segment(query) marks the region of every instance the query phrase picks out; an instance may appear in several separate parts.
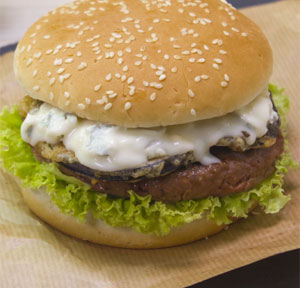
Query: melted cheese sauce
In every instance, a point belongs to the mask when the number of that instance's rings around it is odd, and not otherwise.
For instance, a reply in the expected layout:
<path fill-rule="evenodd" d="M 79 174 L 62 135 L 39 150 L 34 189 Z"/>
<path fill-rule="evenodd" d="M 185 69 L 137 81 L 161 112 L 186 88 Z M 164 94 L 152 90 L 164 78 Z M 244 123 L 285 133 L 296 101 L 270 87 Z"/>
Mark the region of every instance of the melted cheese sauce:
<path fill-rule="evenodd" d="M 44 103 L 37 109 L 30 111 L 23 123 L 21 129 L 22 138 L 33 146 L 40 142 L 44 141 L 50 144 L 55 144 L 62 141 L 67 149 L 73 151 L 81 164 L 96 170 L 111 171 L 133 168 L 146 164 L 148 160 L 165 156 L 170 156 L 193 151 L 196 160 L 207 166 L 220 161 L 209 153 L 209 148 L 217 144 L 222 137 L 243 137 L 250 146 L 256 139 L 264 135 L 267 131 L 267 124 L 278 119 L 277 113 L 273 110 L 273 106 L 267 89 L 252 102 L 239 110 L 221 117 L 179 125 L 153 128 L 127 128 L 99 123 L 81 119 L 74 115 L 66 113 L 59 109 Z M 243 136 L 243 132 L 249 133 L 248 137 Z"/>

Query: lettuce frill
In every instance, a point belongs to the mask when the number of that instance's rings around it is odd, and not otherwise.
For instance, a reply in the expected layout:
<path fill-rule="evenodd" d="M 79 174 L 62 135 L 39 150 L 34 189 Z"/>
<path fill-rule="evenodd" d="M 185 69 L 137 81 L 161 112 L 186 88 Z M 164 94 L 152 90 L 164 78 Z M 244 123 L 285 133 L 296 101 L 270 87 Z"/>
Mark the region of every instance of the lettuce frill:
<path fill-rule="evenodd" d="M 10 173 L 18 177 L 25 188 L 39 189 L 43 186 L 54 202 L 62 212 L 73 216 L 80 221 L 84 221 L 88 211 L 92 211 L 94 218 L 99 219 L 112 226 L 119 227 L 130 227 L 142 233 L 154 233 L 158 235 L 166 235 L 173 228 L 203 217 L 214 220 L 219 224 L 229 224 L 232 217 L 241 217 L 246 218 L 248 210 L 256 200 L 266 213 L 277 213 L 289 201 L 290 196 L 285 195 L 282 187 L 284 175 L 289 167 L 296 167 L 296 163 L 292 159 L 287 150 L 287 143 L 285 139 L 285 151 L 276 164 L 276 170 L 273 175 L 251 190 L 233 196 L 217 197 L 210 197 L 199 200 L 182 201 L 175 204 L 168 204 L 157 201 L 151 201 L 151 196 L 142 197 L 130 191 L 130 199 L 115 198 L 93 191 L 90 186 L 72 177 L 66 176 L 59 171 L 55 163 L 50 164 L 38 162 L 33 156 L 30 146 L 21 139 L 20 128 L 22 122 L 17 107 L 4 108 L 0 117 L 0 157 L 3 167 Z M 286 119 L 285 115 L 289 108 L 289 100 L 283 93 L 282 89 L 270 84 L 270 89 L 273 95 L 273 99 L 281 117 L 281 128 L 285 136 Z"/>

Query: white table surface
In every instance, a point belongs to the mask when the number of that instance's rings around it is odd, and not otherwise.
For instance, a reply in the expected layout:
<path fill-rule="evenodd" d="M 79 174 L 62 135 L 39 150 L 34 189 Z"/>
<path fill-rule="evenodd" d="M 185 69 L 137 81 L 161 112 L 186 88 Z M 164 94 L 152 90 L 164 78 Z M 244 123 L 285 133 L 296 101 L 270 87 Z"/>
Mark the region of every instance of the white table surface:
<path fill-rule="evenodd" d="M 0 0 L 0 47 L 17 42 L 31 25 L 42 16 L 50 10 L 56 7 L 61 4 L 71 2 L 71 0 Z"/>

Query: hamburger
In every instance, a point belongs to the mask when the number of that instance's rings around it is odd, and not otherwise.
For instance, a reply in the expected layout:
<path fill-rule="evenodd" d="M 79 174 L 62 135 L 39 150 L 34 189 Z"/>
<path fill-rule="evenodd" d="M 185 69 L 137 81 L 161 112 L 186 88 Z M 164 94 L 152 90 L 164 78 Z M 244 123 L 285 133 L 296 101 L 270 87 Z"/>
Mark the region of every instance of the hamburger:
<path fill-rule="evenodd" d="M 16 78 L 27 94 L 14 109 L 4 109 L 0 117 L 2 166 L 20 179 L 24 199 L 32 211 L 49 224 L 67 234 L 96 243 L 125 248 L 150 248 L 167 247 L 187 243 L 216 233 L 238 218 L 245 218 L 258 204 L 267 213 L 277 213 L 290 198 L 282 192 L 283 175 L 292 160 L 286 152 L 284 137 L 285 114 L 288 103 L 281 90 L 268 84 L 272 69 L 272 54 L 270 46 L 262 31 L 250 20 L 225 1 L 78 1 L 58 7 L 37 21 L 26 33 L 16 48 L 14 62 Z"/>

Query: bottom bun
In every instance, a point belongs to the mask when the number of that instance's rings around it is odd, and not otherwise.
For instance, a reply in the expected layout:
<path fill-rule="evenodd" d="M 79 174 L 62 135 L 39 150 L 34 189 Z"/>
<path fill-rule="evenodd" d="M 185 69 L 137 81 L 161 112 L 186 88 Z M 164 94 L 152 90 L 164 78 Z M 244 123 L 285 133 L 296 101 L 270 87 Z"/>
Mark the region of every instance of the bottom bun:
<path fill-rule="evenodd" d="M 25 201 L 31 210 L 42 219 L 49 224 L 59 230 L 67 234 L 77 238 L 99 244 L 116 247 L 141 249 L 156 248 L 170 247 L 192 242 L 216 233 L 224 229 L 226 225 L 217 225 L 213 220 L 206 220 L 206 216 L 202 219 L 191 222 L 193 223 L 185 224 L 179 227 L 173 228 L 169 234 L 165 236 L 158 236 L 151 234 L 144 234 L 136 231 L 130 228 L 116 227 L 109 226 L 100 220 L 96 220 L 90 215 L 87 216 L 87 221 L 83 223 L 79 223 L 74 217 L 62 213 L 56 205 L 52 201 L 49 195 L 43 190 L 22 189 L 22 193 Z"/>

